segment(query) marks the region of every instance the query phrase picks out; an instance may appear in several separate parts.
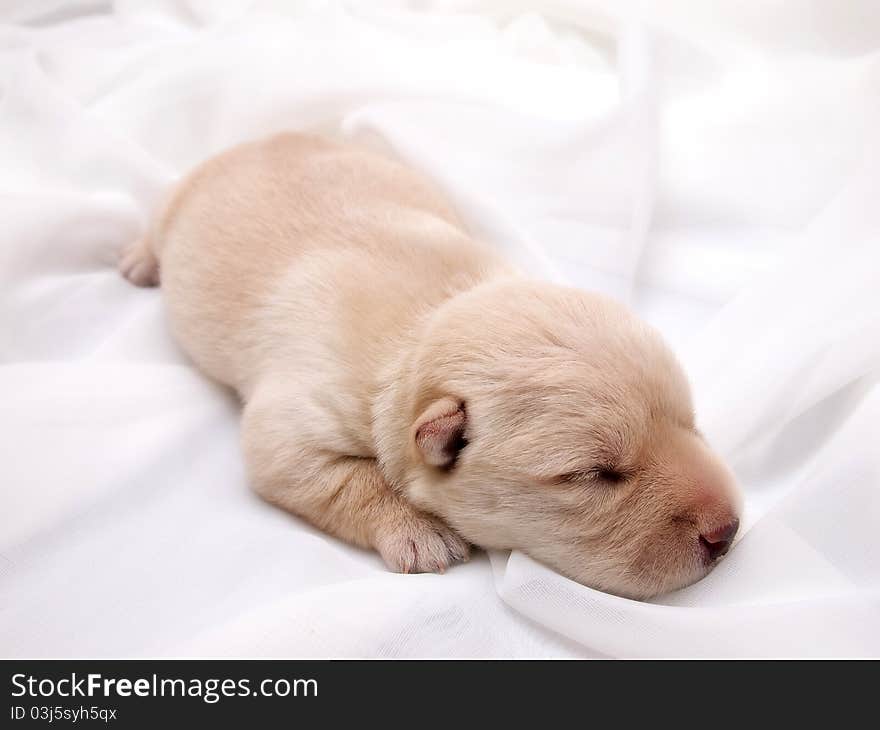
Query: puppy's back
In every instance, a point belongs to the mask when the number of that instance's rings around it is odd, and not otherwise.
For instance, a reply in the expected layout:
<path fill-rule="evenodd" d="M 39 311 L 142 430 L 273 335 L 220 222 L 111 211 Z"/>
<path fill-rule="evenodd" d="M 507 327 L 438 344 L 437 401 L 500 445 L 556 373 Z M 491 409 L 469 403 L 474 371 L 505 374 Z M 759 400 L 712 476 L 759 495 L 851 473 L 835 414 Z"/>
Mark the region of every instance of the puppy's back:
<path fill-rule="evenodd" d="M 478 277 L 491 255 L 467 237 L 454 210 L 423 176 L 378 154 L 311 135 L 283 134 L 235 148 L 201 165 L 180 185 L 158 222 L 152 245 L 160 260 L 162 283 L 175 336 L 202 369 L 217 380 L 242 389 L 266 356 L 291 357 L 278 339 L 311 338 L 343 327 L 352 331 L 394 328 L 407 313 L 424 308 L 452 293 L 451 279 Z"/>

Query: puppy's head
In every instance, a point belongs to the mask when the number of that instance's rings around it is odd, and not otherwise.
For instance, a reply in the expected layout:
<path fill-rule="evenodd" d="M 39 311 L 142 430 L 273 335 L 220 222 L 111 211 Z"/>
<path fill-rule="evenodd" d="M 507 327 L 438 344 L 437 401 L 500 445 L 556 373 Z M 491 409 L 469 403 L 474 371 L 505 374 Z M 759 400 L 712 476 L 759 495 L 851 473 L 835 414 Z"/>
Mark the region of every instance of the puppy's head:
<path fill-rule="evenodd" d="M 513 281 L 480 287 L 450 301 L 434 318 L 415 362 L 415 391 L 409 437 L 407 484 L 411 501 L 447 520 L 463 537 L 485 548 L 518 548 L 585 585 L 627 597 L 645 598 L 687 585 L 703 577 L 728 548 L 738 528 L 739 502 L 732 476 L 695 429 L 689 386 L 678 363 L 656 334 L 618 303 L 580 291 L 533 282 Z"/>

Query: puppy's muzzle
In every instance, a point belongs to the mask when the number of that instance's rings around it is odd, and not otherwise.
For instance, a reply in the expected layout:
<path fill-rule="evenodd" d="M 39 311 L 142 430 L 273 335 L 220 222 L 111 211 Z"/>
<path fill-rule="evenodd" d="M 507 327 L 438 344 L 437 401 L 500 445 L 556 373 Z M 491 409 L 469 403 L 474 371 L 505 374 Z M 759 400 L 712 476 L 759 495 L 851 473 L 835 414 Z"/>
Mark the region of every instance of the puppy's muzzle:
<path fill-rule="evenodd" d="M 739 527 L 739 520 L 735 517 L 732 521 L 716 529 L 700 535 L 700 543 L 709 561 L 713 562 L 721 557 L 729 551 Z"/>

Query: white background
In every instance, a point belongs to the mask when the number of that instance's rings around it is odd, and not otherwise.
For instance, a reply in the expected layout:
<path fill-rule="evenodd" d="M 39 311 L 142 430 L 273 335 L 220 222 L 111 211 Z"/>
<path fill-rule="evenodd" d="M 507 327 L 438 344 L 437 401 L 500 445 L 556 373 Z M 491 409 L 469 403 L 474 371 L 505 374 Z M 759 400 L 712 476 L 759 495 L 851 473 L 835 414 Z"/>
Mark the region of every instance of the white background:
<path fill-rule="evenodd" d="M 0 656 L 880 656 L 880 185 L 880 4 L 873 1 L 486 2 L 12 2 L 0 1 L 0 557 Z M 158 291 L 129 287 L 112 268 L 119 249 L 139 235 L 160 195 L 194 163 L 236 142 L 287 127 L 361 138 L 427 172 L 447 190 L 477 234 L 499 245 L 535 274 L 602 290 L 628 301 L 667 335 L 692 377 L 701 429 L 733 466 L 748 497 L 742 538 L 716 572 L 695 586 L 644 604 L 611 597 L 567 581 L 518 553 L 482 555 L 442 576 L 389 574 L 375 555 L 345 545 L 262 503 L 246 488 L 238 449 L 236 400 L 195 372 L 168 337 Z"/>

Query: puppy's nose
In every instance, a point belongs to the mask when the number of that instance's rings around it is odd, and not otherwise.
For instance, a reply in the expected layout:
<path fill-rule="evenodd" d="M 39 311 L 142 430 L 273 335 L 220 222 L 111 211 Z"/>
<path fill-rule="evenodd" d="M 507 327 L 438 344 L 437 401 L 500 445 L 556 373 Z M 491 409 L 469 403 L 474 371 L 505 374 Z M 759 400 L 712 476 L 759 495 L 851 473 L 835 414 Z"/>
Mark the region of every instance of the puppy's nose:
<path fill-rule="evenodd" d="M 700 541 L 706 549 L 711 560 L 715 560 L 725 554 L 729 549 L 738 530 L 739 524 L 739 520 L 734 518 L 731 522 L 710 532 L 705 533 L 700 535 Z"/>

